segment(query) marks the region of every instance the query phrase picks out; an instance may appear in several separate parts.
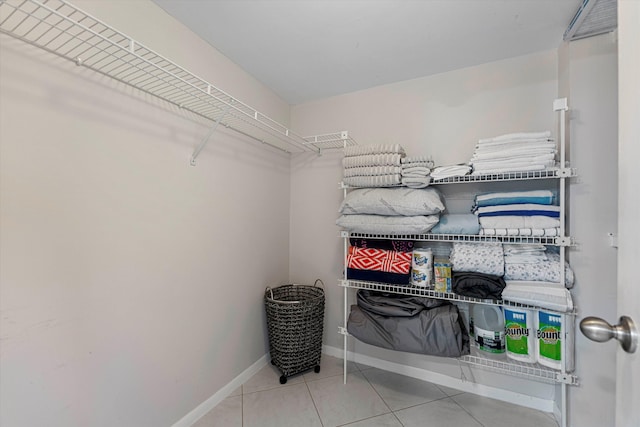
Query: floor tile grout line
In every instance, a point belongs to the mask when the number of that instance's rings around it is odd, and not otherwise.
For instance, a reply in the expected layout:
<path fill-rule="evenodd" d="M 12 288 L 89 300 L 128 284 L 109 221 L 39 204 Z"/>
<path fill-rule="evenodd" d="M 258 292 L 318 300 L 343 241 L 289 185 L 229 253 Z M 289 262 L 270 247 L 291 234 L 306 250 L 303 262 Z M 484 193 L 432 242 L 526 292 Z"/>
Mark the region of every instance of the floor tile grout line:
<path fill-rule="evenodd" d="M 479 424 L 483 427 L 486 427 L 484 423 L 483 423 L 479 420 L 472 414 L 462 405 L 455 400 L 451 398 L 451 402 L 452 401 L 458 406 Z"/>
<path fill-rule="evenodd" d="M 454 400 L 447 396 L 443 396 L 443 397 L 424 402 L 413 405 L 412 405 L 395 410 L 393 410 L 394 413 L 408 409 L 414 408 L 420 406 L 429 404 L 433 403 L 447 399 Z"/>
<path fill-rule="evenodd" d="M 335 427 L 347 427 L 355 423 L 359 423 L 368 420 L 372 419 L 386 415 L 394 415 L 392 411 L 386 413 L 375 415 L 365 418 L 353 421 L 351 421 L 347 423 L 339 425 Z"/>
<path fill-rule="evenodd" d="M 376 388 L 367 377 L 364 373 L 361 372 L 362 377 L 364 378 L 374 391 L 380 398 L 385 405 L 389 410 L 391 412 L 393 412 L 393 409 L 391 408 L 380 394 Z"/>
<path fill-rule="evenodd" d="M 392 412 L 393 415 L 402 427 L 404 427 L 404 424 L 397 415 L 395 411 Z"/>
<path fill-rule="evenodd" d="M 291 383 L 280 385 L 275 385 L 275 386 L 248 392 L 242 394 L 248 394 L 246 395 L 258 393 L 266 391 L 294 386 L 300 384 L 304 383 L 302 382 L 298 382 L 300 383 Z"/>
<path fill-rule="evenodd" d="M 324 422 L 323 424 L 322 418 L 317 407 L 315 400 L 313 397 L 313 395 L 309 387 L 308 383 L 305 382 L 305 387 L 306 385 L 310 397 L 315 409 L 318 416 L 318 418 L 322 427 L 324 427 Z"/>

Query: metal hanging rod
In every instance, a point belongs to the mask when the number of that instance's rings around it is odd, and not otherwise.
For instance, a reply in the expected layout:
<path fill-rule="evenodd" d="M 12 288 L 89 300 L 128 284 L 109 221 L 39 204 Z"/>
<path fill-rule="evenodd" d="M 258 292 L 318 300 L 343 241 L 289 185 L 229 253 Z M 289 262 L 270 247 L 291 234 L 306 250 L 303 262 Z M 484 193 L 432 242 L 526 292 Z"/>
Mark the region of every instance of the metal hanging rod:
<path fill-rule="evenodd" d="M 288 128 L 240 101 L 140 43 L 64 0 L 0 0 L 0 32 L 4 33 L 93 70 L 214 122 L 214 128 L 221 124 L 259 141 L 289 153 L 306 152 L 320 153 L 322 146 L 311 143 Z M 205 145 L 201 144 L 191 156 L 195 159 Z"/>

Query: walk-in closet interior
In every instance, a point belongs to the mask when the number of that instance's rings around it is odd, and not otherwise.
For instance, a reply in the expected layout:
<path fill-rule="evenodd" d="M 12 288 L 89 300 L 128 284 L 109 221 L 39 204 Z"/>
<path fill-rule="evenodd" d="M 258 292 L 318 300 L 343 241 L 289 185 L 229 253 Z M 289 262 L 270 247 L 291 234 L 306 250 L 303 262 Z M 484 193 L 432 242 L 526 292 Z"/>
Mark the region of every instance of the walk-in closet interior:
<path fill-rule="evenodd" d="M 281 390 L 298 386 L 313 397 L 312 426 L 410 426 L 391 405 L 373 414 L 322 405 L 312 371 L 285 379 L 271 363 L 264 290 L 291 283 L 324 287 L 322 356 L 342 388 L 364 380 L 366 367 L 446 389 L 454 407 L 479 426 L 514 425 L 497 410 L 483 418 L 451 397 L 457 392 L 533 411 L 559 427 L 638 426 L 637 421 L 624 421 L 620 384 L 617 366 L 628 366 L 615 340 L 598 345 L 580 333 L 580 320 L 591 315 L 617 323 L 619 299 L 618 260 L 623 241 L 617 226 L 625 211 L 620 205 L 621 163 L 634 152 L 619 150 L 619 132 L 632 116 L 638 87 L 624 88 L 622 66 L 640 68 L 637 42 L 640 8 L 634 0 L 493 1 L 354 1 L 0 0 L 0 425 L 4 427 L 287 425 L 245 411 L 260 398 L 245 386 L 259 375 Z M 239 418 L 229 421 L 210 414 L 236 397 Z M 503 323 L 492 330 L 484 316 L 497 315 Z M 508 346 L 522 337 L 529 350 Z M 427 262 L 430 268 L 421 275 L 418 263 Z"/>

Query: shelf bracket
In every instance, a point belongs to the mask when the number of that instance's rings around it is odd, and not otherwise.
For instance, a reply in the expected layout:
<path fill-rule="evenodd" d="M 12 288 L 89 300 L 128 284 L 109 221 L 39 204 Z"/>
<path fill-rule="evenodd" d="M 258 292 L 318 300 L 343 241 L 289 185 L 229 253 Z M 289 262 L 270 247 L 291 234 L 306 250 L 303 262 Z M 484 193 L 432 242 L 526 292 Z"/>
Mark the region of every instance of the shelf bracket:
<path fill-rule="evenodd" d="M 570 168 L 563 167 L 559 169 L 558 168 L 557 175 L 558 177 L 563 178 L 570 178 L 576 175 L 576 171 L 574 169 Z"/>
<path fill-rule="evenodd" d="M 553 103 L 553 110 L 557 112 L 558 111 L 567 111 L 568 107 L 567 98 L 558 98 L 560 99 L 555 99 Z"/>
<path fill-rule="evenodd" d="M 220 117 L 217 118 L 208 133 L 197 148 L 193 151 L 190 162 L 191 166 L 196 166 L 196 159 L 200 153 L 208 143 L 211 137 L 218 127 L 223 119 L 229 111 L 231 107 L 230 103 L 225 109 Z"/>
<path fill-rule="evenodd" d="M 558 246 L 573 246 L 574 243 L 571 237 L 567 236 L 559 236 L 555 238 L 555 244 Z"/>
<path fill-rule="evenodd" d="M 577 377 L 573 375 L 566 373 L 558 372 L 556 375 L 556 382 L 575 386 L 579 385 L 579 381 Z"/>

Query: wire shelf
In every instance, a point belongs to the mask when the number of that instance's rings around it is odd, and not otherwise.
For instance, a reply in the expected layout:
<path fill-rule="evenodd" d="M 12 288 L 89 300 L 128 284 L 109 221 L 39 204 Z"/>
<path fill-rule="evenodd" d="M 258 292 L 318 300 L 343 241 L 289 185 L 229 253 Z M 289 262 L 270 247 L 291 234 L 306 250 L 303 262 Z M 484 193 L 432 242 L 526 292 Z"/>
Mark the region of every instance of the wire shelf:
<path fill-rule="evenodd" d="M 338 284 L 342 287 L 356 289 L 361 289 L 398 294 L 423 297 L 433 298 L 451 301 L 490 305 L 514 307 L 525 308 L 537 310 L 543 310 L 547 312 L 552 312 L 564 315 L 576 315 L 575 309 L 568 312 L 558 311 L 533 305 L 501 300 L 481 299 L 460 295 L 449 292 L 439 292 L 432 289 L 410 285 L 397 285 L 377 282 L 373 282 L 354 280 L 341 280 Z"/>
<path fill-rule="evenodd" d="M 536 171 L 523 171 L 507 172 L 494 174 L 472 175 L 459 176 L 434 180 L 430 184 L 452 184 L 461 183 L 484 182 L 511 181 L 525 180 L 542 179 L 565 178 L 569 178 L 577 176 L 577 171 L 573 168 L 553 168 L 549 169 Z"/>
<path fill-rule="evenodd" d="M 474 235 L 436 234 L 401 234 L 387 235 L 362 233 L 343 231 L 343 237 L 363 238 L 385 240 L 406 240 L 432 242 L 448 242 L 452 243 L 457 242 L 498 242 L 510 244 L 540 244 L 554 246 L 573 246 L 575 243 L 572 238 L 550 237 L 540 236 L 541 237 L 518 236 L 496 236 Z"/>
<path fill-rule="evenodd" d="M 486 182 L 517 181 L 527 180 L 548 179 L 573 178 L 577 176 L 577 170 L 574 168 L 553 168 L 548 170 L 534 171 L 508 172 L 497 174 L 475 175 L 468 175 L 439 179 L 435 179 L 431 181 L 430 185 L 456 184 Z M 344 189 L 370 188 L 364 187 L 352 186 L 340 181 L 340 188 Z M 402 184 L 394 184 L 387 187 L 402 187 Z"/>
<path fill-rule="evenodd" d="M 1 0 L 0 5 L 0 32 L 4 33 L 93 70 L 205 118 L 237 131 L 254 139 L 289 153 L 312 151 L 319 152 L 319 148 L 282 125 L 138 42 L 64 0 Z"/>
<path fill-rule="evenodd" d="M 319 150 L 326 149 L 334 149 L 343 148 L 350 146 L 357 145 L 354 139 L 350 137 L 347 131 L 343 131 L 341 132 L 312 136 L 304 137 L 305 144 L 312 146 Z"/>
<path fill-rule="evenodd" d="M 515 361 L 501 361 L 470 355 L 457 358 L 462 362 L 474 366 L 480 367 L 495 372 L 523 377 L 543 382 L 552 383 L 566 383 L 570 385 L 578 385 L 578 379 L 575 375 L 561 374 L 561 372 L 544 367 L 538 364 L 531 364 Z"/>
<path fill-rule="evenodd" d="M 467 355 L 456 358 L 459 362 L 478 367 L 498 373 L 520 377 L 547 383 L 566 383 L 570 385 L 578 385 L 579 383 L 577 376 L 550 369 L 537 364 L 526 363 L 513 360 L 501 361 L 473 355 Z M 338 332 L 343 335 L 348 336 L 353 336 L 343 327 L 339 327 Z"/>

